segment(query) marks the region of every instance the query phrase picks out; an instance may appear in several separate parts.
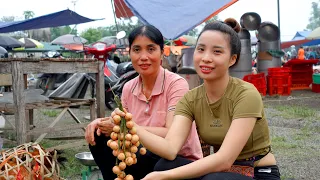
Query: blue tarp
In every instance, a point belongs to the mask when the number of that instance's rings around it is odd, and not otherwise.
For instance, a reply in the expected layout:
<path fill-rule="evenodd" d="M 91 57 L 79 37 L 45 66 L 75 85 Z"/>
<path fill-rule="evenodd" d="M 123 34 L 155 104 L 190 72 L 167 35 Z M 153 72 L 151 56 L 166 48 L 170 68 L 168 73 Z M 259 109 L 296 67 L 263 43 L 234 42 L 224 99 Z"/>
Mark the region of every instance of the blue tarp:
<path fill-rule="evenodd" d="M 82 16 L 68 9 L 66 10 L 65 10 L 50 14 L 26 20 L 20 21 L 8 22 L 0 23 L 0 33 L 4 33 L 11 32 L 27 30 L 33 29 L 37 29 L 49 27 L 55 27 L 68 25 L 85 23 L 97 20 L 102 20 L 100 19 L 90 19 Z"/>
<path fill-rule="evenodd" d="M 196 27 L 196 26 L 200 24 L 207 18 L 214 13 L 218 11 L 222 8 L 225 8 L 231 5 L 238 0 L 203 0 L 200 2 L 196 0 L 161 0 L 163 1 L 155 0 L 124 0 L 126 4 L 131 10 L 135 16 L 136 16 L 145 24 L 150 24 L 158 28 L 162 33 L 165 38 L 170 39 L 175 39 Z"/>
<path fill-rule="evenodd" d="M 306 38 L 311 32 L 312 31 L 298 31 L 295 35 L 292 40 L 302 40 Z"/>
<path fill-rule="evenodd" d="M 319 45 L 320 43 L 320 39 L 310 40 L 306 39 L 307 37 L 311 32 L 312 31 L 297 31 L 295 35 L 291 41 L 283 42 L 281 44 L 281 48 L 287 48 L 291 46 L 291 45 L 300 46 L 312 46 Z"/>

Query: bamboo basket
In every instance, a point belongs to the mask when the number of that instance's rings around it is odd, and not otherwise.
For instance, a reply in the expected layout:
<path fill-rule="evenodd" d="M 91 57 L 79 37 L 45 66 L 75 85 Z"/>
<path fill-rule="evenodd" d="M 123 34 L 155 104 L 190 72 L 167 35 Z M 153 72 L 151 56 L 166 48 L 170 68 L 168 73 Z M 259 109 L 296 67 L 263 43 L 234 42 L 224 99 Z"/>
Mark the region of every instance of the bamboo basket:
<path fill-rule="evenodd" d="M 0 180 L 9 180 L 13 179 L 22 180 L 61 180 L 60 174 L 60 170 L 59 165 L 57 161 L 57 151 L 50 152 L 46 152 L 39 144 L 30 142 L 32 143 L 26 143 L 5 151 L 0 152 Z"/>

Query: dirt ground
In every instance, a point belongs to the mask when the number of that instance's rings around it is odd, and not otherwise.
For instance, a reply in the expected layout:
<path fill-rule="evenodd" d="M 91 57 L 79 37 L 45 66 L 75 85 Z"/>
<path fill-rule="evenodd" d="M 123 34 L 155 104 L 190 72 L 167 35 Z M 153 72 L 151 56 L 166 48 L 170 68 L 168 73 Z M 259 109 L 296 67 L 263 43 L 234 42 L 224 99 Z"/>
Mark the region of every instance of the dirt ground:
<path fill-rule="evenodd" d="M 277 96 L 264 98 L 265 110 L 270 127 L 270 135 L 272 139 L 272 150 L 276 157 L 280 170 L 283 179 L 290 180 L 315 180 L 320 179 L 320 110 L 320 94 L 313 93 L 309 90 L 292 91 L 291 96 Z M 88 146 L 85 144 L 67 149 L 64 152 L 68 160 L 65 164 L 66 168 L 61 168 L 62 172 L 62 176 L 68 179 L 81 179 L 80 172 L 87 169 L 73 157 L 78 152 L 88 151 Z M 72 130 L 72 131 L 53 133 L 47 135 L 45 140 L 40 143 L 46 147 L 61 145 L 63 143 L 76 142 L 83 141 L 84 130 Z M 57 116 L 62 109 L 52 110 L 40 109 L 42 110 L 35 110 L 35 123 L 36 127 L 44 127 L 49 125 Z M 89 116 L 89 108 L 85 106 L 79 108 L 71 109 L 82 122 L 90 122 L 83 117 Z M 75 123 L 69 114 L 66 114 L 62 120 L 55 126 L 60 126 Z M 74 136 L 75 140 L 58 140 L 52 139 L 58 137 L 65 137 L 68 136 Z M 1 135 L 8 139 L 14 139 L 13 133 L 5 132 Z M 3 147 L 10 147 L 10 141 L 6 141 Z M 13 123 L 15 118 L 8 115 L 8 119 Z"/>

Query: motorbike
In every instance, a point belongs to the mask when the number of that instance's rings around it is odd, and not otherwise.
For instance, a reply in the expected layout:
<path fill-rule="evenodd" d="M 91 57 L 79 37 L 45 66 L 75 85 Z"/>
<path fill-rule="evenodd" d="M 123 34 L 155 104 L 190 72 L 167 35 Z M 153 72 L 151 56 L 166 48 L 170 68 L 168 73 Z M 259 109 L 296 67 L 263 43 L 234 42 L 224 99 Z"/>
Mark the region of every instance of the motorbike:
<path fill-rule="evenodd" d="M 47 94 L 50 90 L 54 90 L 57 88 L 68 79 L 73 74 L 65 73 L 60 74 L 50 73 L 43 73 L 37 75 L 36 85 L 34 86 L 38 89 L 42 89 L 44 91 L 43 95 Z M 55 51 L 49 51 L 45 53 L 44 53 L 42 57 L 43 58 L 63 58 L 61 54 L 59 52 Z"/>
<path fill-rule="evenodd" d="M 121 97 L 123 87 L 125 83 L 138 76 L 138 73 L 134 69 L 131 62 L 123 62 L 118 64 L 107 58 L 109 57 L 109 53 L 113 52 L 118 49 L 124 49 L 125 47 L 114 45 L 116 44 L 108 45 L 103 42 L 97 42 L 89 46 L 84 48 L 84 53 L 87 55 L 93 55 L 93 58 L 97 58 L 99 60 L 104 61 L 104 72 L 105 94 L 105 104 L 108 109 L 113 110 L 116 106 L 114 99 L 114 95 Z M 124 31 L 122 31 L 117 34 L 117 39 L 122 39 L 126 35 Z"/>

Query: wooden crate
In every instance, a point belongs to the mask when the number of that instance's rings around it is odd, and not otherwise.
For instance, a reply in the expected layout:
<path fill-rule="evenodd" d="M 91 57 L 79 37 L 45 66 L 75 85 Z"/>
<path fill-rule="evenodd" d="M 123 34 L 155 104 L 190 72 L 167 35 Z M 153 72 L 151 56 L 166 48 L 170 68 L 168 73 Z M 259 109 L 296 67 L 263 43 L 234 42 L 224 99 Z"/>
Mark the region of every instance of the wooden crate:
<path fill-rule="evenodd" d="M 0 74 L 0 86 L 12 86 L 12 75 L 10 74 Z"/>

